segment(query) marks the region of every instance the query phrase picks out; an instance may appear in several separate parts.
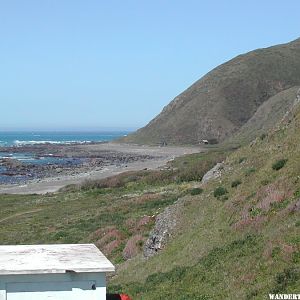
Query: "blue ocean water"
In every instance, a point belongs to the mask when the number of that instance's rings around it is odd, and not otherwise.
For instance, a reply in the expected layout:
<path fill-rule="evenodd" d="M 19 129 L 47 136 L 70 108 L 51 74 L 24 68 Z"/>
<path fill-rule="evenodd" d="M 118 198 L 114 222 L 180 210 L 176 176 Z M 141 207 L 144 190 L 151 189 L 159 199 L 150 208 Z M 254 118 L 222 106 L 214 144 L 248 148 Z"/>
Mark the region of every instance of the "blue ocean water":
<path fill-rule="evenodd" d="M 79 158 L 57 157 L 51 157 L 51 154 L 45 157 L 36 157 L 34 153 L 26 152 L 18 153 L 17 151 L 7 152 L 4 151 L 4 147 L 13 146 L 19 147 L 17 146 L 40 144 L 50 143 L 53 144 L 63 144 L 86 143 L 111 141 L 120 137 L 127 135 L 129 131 L 89 132 L 47 132 L 43 131 L 25 132 L 10 131 L 8 132 L 0 131 L 0 159 L 11 158 L 19 161 L 24 164 L 35 165 L 77 165 L 82 163 L 83 159 Z M 7 175 L 7 168 L 1 165 L 0 166 L 0 184 L 15 183 L 21 183 L 31 179 L 37 178 L 37 174 L 14 174 Z"/>
<path fill-rule="evenodd" d="M 61 144 L 61 143 L 68 144 L 75 143 L 96 142 L 111 141 L 118 138 L 128 134 L 128 131 L 119 131 L 79 132 L 47 131 L 32 131 L 28 132 L 14 131 L 0 131 L 0 147 L 11 146 L 18 146 L 28 144 L 46 143 Z"/>

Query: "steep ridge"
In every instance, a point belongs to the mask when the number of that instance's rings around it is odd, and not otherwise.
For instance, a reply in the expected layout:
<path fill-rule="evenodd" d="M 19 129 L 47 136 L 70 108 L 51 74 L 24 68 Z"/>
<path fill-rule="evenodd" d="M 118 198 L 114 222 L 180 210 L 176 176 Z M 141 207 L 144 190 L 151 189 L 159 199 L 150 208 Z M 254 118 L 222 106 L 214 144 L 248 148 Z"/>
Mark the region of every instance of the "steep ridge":
<path fill-rule="evenodd" d="M 247 123 L 243 125 L 233 137 L 229 139 L 230 143 L 236 142 L 237 143 L 243 143 L 253 139 L 257 136 L 263 135 L 269 130 L 275 126 L 278 121 L 282 119 L 287 112 L 291 109 L 294 104 L 294 100 L 296 97 L 300 87 L 297 86 L 283 91 L 270 98 L 261 105 L 255 113 L 248 121 Z"/>
<path fill-rule="evenodd" d="M 111 282 L 111 289 L 124 290 L 139 299 L 267 299 L 269 293 L 299 293 L 300 279 L 300 159 L 300 96 L 299 91 L 297 97 L 288 100 L 294 103 L 282 120 L 264 136 L 257 138 L 247 145 L 230 154 L 224 162 L 220 177 L 211 180 L 201 186 L 204 191 L 201 195 L 185 196 L 182 210 L 177 225 L 177 232 L 159 255 L 147 259 L 140 257 L 129 261 L 119 268 L 119 274 Z"/>
<path fill-rule="evenodd" d="M 158 144 L 164 142 L 172 144 L 196 144 L 203 139 L 209 139 L 219 141 L 223 141 L 231 136 L 249 120 L 263 103 L 276 94 L 292 87 L 300 85 L 300 38 L 292 42 L 263 49 L 259 49 L 237 57 L 217 67 L 195 83 L 166 106 L 161 113 L 143 128 L 123 139 L 126 142 Z"/>

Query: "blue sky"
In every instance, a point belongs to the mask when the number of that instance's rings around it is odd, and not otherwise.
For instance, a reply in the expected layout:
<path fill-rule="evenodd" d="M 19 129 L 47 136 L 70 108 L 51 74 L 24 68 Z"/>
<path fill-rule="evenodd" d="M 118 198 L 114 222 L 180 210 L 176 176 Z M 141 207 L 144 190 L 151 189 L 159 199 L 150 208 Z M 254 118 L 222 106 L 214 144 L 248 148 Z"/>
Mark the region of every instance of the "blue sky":
<path fill-rule="evenodd" d="M 202 1 L 153 0 L 149 1 L 113 0 L 0 0 L 0 100 L 1 108 L 0 129 L 71 129 L 128 128 L 143 126 L 162 110 L 173 98 L 214 67 L 239 54 L 255 49 L 289 41 L 300 37 L 300 1 L 253 0 L 249 1 L 234 0 Z"/>

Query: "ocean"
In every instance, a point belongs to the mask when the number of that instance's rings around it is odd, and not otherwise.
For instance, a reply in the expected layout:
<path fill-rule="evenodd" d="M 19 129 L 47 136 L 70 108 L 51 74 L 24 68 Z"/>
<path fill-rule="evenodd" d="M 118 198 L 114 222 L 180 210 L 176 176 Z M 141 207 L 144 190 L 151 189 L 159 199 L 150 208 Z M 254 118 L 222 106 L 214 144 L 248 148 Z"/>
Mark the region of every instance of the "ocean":
<path fill-rule="evenodd" d="M 84 160 L 79 158 L 57 157 L 51 157 L 52 153 L 45 157 L 37 157 L 34 153 L 26 152 L 19 153 L 18 151 L 7 152 L 3 148 L 11 146 L 19 147 L 25 145 L 44 144 L 48 143 L 53 144 L 67 144 L 101 142 L 111 141 L 126 135 L 130 132 L 126 131 L 119 131 L 79 132 L 63 132 L 57 131 L 53 132 L 37 131 L 24 132 L 14 131 L 7 131 L 9 132 L 0 131 L 0 180 L 0 184 L 15 183 L 21 183 L 31 179 L 38 178 L 38 174 L 25 172 L 15 173 L 10 173 L 6 166 L 1 161 L 3 159 L 11 159 L 16 160 L 26 165 L 50 165 L 63 166 L 65 165 L 70 166 L 74 165 L 74 166 L 82 164 Z"/>
<path fill-rule="evenodd" d="M 46 143 L 59 144 L 85 143 L 94 142 L 98 142 L 111 141 L 118 138 L 128 134 L 128 131 L 112 131 L 74 132 L 52 131 L 15 131 L 0 131 L 0 147 L 15 146 L 30 144 Z"/>

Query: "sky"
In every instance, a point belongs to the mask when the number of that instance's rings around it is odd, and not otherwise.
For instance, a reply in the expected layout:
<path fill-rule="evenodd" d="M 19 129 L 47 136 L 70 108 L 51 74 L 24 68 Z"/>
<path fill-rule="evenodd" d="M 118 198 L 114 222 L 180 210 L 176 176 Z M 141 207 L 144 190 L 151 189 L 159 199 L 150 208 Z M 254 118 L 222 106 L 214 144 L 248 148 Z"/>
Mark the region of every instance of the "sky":
<path fill-rule="evenodd" d="M 132 129 L 144 126 L 164 108 L 170 101 L 213 68 L 237 55 L 252 50 L 290 41 L 300 37 L 300 0 L 244 0 L 150 0 L 25 0 L 0 0 L 0 130 L 26 129 L 45 130 Z"/>

